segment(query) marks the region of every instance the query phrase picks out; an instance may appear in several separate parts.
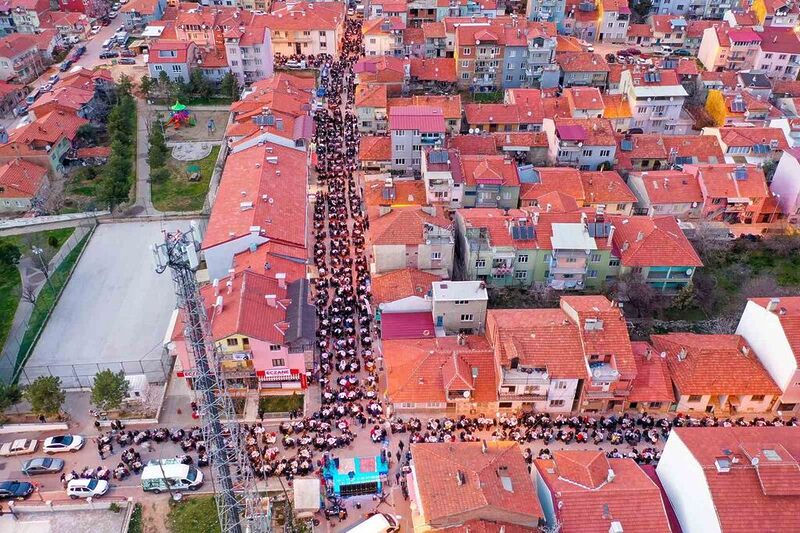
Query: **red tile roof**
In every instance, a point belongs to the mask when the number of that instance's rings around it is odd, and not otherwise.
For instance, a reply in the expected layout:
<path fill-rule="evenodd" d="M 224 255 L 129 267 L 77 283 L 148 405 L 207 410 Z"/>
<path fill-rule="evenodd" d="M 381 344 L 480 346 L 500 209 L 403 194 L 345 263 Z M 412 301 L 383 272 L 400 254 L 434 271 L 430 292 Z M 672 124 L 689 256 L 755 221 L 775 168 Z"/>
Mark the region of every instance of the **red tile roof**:
<path fill-rule="evenodd" d="M 674 154 L 674 157 L 692 157 L 694 162 L 715 164 L 724 162 L 724 154 L 716 136 L 708 135 L 663 135 L 662 140 L 667 154 Z"/>
<path fill-rule="evenodd" d="M 713 508 L 707 510 L 717 516 L 721 529 L 727 533 L 746 533 L 756 531 L 800 531 L 800 500 L 796 493 L 797 482 L 795 473 L 792 477 L 784 475 L 785 465 L 795 465 L 800 457 L 800 427 L 726 427 L 703 428 L 673 428 L 675 437 L 680 439 L 701 467 L 712 499 Z M 779 479 L 793 480 L 791 494 L 775 494 L 770 491 L 774 468 L 763 454 L 764 449 L 772 449 L 778 453 L 779 465 L 774 474 Z M 738 462 L 732 465 L 729 472 L 719 473 L 715 465 L 716 459 L 726 455 L 725 450 L 729 451 L 728 456 L 736 457 Z M 755 468 L 751 463 L 753 457 L 760 458 Z"/>
<path fill-rule="evenodd" d="M 366 182 L 364 186 L 364 201 L 366 204 L 370 218 L 379 218 L 380 207 L 406 207 L 412 205 L 427 205 L 427 201 L 424 181 L 420 180 L 404 180 L 393 179 L 391 187 L 393 190 L 393 195 L 389 195 L 386 190 L 388 186 L 386 181 L 374 179 Z"/>
<path fill-rule="evenodd" d="M 671 403 L 675 401 L 670 374 L 665 360 L 660 357 L 658 352 L 653 349 L 647 342 L 631 342 L 636 366 L 636 376 L 632 383 L 632 388 L 628 398 L 628 402 L 662 402 Z"/>
<path fill-rule="evenodd" d="M 524 200 L 532 200 L 540 198 L 543 195 L 555 191 L 563 193 L 573 198 L 582 205 L 585 197 L 581 173 L 577 169 L 566 167 L 557 167 L 549 168 L 543 167 L 535 169 L 539 177 L 539 183 L 523 183 L 521 186 L 520 198 Z"/>
<path fill-rule="evenodd" d="M 301 31 L 334 30 L 343 24 L 346 7 L 344 3 L 333 1 L 329 2 L 299 2 L 291 4 L 277 3 L 272 4 L 272 11 L 265 18 L 266 25 L 273 31 Z"/>
<path fill-rule="evenodd" d="M 285 245 L 274 242 L 267 242 L 257 247 L 255 251 L 246 250 L 234 255 L 231 267 L 237 272 L 251 271 L 264 276 L 277 279 L 277 274 L 285 274 L 286 283 L 290 283 L 306 277 L 306 249 L 297 247 Z"/>
<path fill-rule="evenodd" d="M 747 172 L 746 179 L 735 179 L 736 165 L 686 165 L 683 170 L 697 176 L 705 197 L 716 198 L 764 198 L 770 195 L 763 171 L 758 167 L 751 165 L 745 167 Z"/>
<path fill-rule="evenodd" d="M 608 72 L 609 68 L 608 64 L 600 54 L 589 52 L 576 52 L 578 53 L 561 54 L 556 56 L 556 61 L 563 72 Z"/>
<path fill-rule="evenodd" d="M 672 333 L 663 335 L 653 335 L 651 341 L 656 353 L 666 352 L 665 358 L 673 381 L 680 395 L 752 395 L 756 394 L 777 395 L 780 391 L 743 338 L 738 335 L 705 335 L 689 333 Z M 744 350 L 749 351 L 746 356 Z"/>
<path fill-rule="evenodd" d="M 652 37 L 653 33 L 651 26 L 648 24 L 630 24 L 628 27 L 627 37 Z"/>
<path fill-rule="evenodd" d="M 30 50 L 38 47 L 35 39 L 32 35 L 26 34 L 13 33 L 1 38 L 0 39 L 0 57 L 4 58 L 13 59 Z"/>
<path fill-rule="evenodd" d="M 546 132 L 521 131 L 519 132 L 496 132 L 491 134 L 495 137 L 498 149 L 507 148 L 515 148 L 520 147 L 525 149 L 538 148 L 547 148 L 549 145 Z"/>
<path fill-rule="evenodd" d="M 79 159 L 84 158 L 91 158 L 95 157 L 106 158 L 111 155 L 111 147 L 107 146 L 96 146 L 94 147 L 86 147 L 80 148 L 76 151 L 76 155 Z"/>
<path fill-rule="evenodd" d="M 456 67 L 455 62 L 452 58 L 411 58 L 410 63 L 410 74 L 412 78 L 416 78 L 422 81 L 435 81 L 453 83 L 457 81 Z"/>
<path fill-rule="evenodd" d="M 422 23 L 421 26 L 425 39 L 444 39 L 446 36 L 445 26 L 444 22 L 430 22 L 428 23 Z"/>
<path fill-rule="evenodd" d="M 460 155 L 458 158 L 462 167 L 462 174 L 465 180 L 466 185 L 474 187 L 481 184 L 488 185 L 498 185 L 510 187 L 520 185 L 519 176 L 516 164 L 512 161 L 502 156 L 472 155 Z"/>
<path fill-rule="evenodd" d="M 372 278 L 372 299 L 374 306 L 386 302 L 391 302 L 411 296 L 424 297 L 431 289 L 431 283 L 442 280 L 441 276 L 415 269 L 408 268 L 377 275 Z"/>
<path fill-rule="evenodd" d="M 571 110 L 581 110 L 585 111 L 594 110 L 599 110 L 601 111 L 605 108 L 603 98 L 598 88 L 592 87 L 573 87 L 564 89 L 563 93 L 567 100 Z"/>
<path fill-rule="evenodd" d="M 541 111 L 534 114 L 535 107 L 528 111 L 523 107 L 519 105 L 513 105 L 507 104 L 465 104 L 464 109 L 467 122 L 472 126 L 476 126 L 486 124 L 507 124 L 536 123 L 542 120 L 536 119 L 535 116 L 541 116 Z"/>
<path fill-rule="evenodd" d="M 417 245 L 425 243 L 424 225 L 428 223 L 440 228 L 448 228 L 453 224 L 444 216 L 438 212 L 433 216 L 424 211 L 422 207 L 415 206 L 392 209 L 389 213 L 371 221 L 371 230 L 369 234 L 370 245 Z"/>
<path fill-rule="evenodd" d="M 0 166 L 0 198 L 27 198 L 32 197 L 37 194 L 45 182 L 47 175 L 47 169 L 21 159 L 14 159 Z"/>
<path fill-rule="evenodd" d="M 668 170 L 659 171 L 635 172 L 630 176 L 640 176 L 648 198 L 651 205 L 670 204 L 703 203 L 703 196 L 697 178 L 690 174 L 684 172 Z"/>
<path fill-rule="evenodd" d="M 250 234 L 252 227 L 260 227 L 262 236 L 287 244 L 294 244 L 305 248 L 306 241 L 306 225 L 304 216 L 297 216 L 306 212 L 306 177 L 308 171 L 305 152 L 269 143 L 262 146 L 256 146 L 231 154 L 227 158 L 220 185 L 203 242 L 204 249 Z"/>
<path fill-rule="evenodd" d="M 608 119 L 597 118 L 587 119 L 557 118 L 554 120 L 558 137 L 565 140 L 581 140 L 586 144 L 592 146 L 616 146 L 615 131 Z"/>
<path fill-rule="evenodd" d="M 425 312 L 391 313 L 382 314 L 381 319 L 381 336 L 383 343 L 384 357 L 386 354 L 386 347 L 387 341 L 393 340 L 398 341 L 402 339 L 421 339 L 434 337 L 434 326 L 432 316 L 430 311 Z M 400 401 L 398 398 L 393 401 Z"/>
<path fill-rule="evenodd" d="M 605 94 L 603 97 L 604 106 L 603 118 L 610 119 L 632 118 L 633 116 L 626 95 L 619 95 Z M 619 152 L 617 154 L 619 157 Z"/>
<path fill-rule="evenodd" d="M 686 24 L 685 17 L 666 14 L 663 15 L 652 15 L 650 18 L 651 24 L 654 32 L 663 33 L 670 33 L 678 27 L 673 25 L 673 21 L 683 21 L 683 28 Z"/>
<path fill-rule="evenodd" d="M 397 106 L 410 106 L 408 105 L 437 107 L 441 109 L 446 120 L 449 119 L 457 120 L 461 119 L 462 111 L 461 96 L 457 94 L 455 95 L 415 95 L 411 97 L 405 97 L 389 98 L 387 104 L 389 108 Z"/>
<path fill-rule="evenodd" d="M 441 108 L 431 106 L 413 105 L 414 106 L 396 107 L 391 109 L 389 113 L 389 127 L 393 130 L 417 130 L 423 133 L 443 133 L 446 131 L 443 113 Z"/>
<path fill-rule="evenodd" d="M 54 145 L 63 136 L 72 141 L 81 125 L 89 123 L 89 121 L 68 112 L 58 110 L 50 112 L 31 123 L 11 131 L 9 138 L 9 142 L 19 142 L 27 144 L 42 142 Z"/>
<path fill-rule="evenodd" d="M 519 445 L 511 442 L 488 441 L 484 444 L 479 442 L 428 443 L 412 444 L 410 448 L 414 464 L 413 468 L 421 509 L 429 525 L 436 529 L 449 525 L 460 525 L 466 516 L 480 518 L 502 516 L 505 521 L 533 529 L 543 515 Z"/>
<path fill-rule="evenodd" d="M 555 451 L 552 460 L 535 459 L 536 469 L 550 491 L 562 532 L 578 531 L 605 532 L 610 531 L 612 522 L 619 522 L 626 533 L 667 533 L 671 531 L 665 505 L 659 488 L 632 459 L 607 459 L 602 451 L 570 451 Z M 613 481 L 608 482 L 608 475 L 613 471 Z"/>
<path fill-rule="evenodd" d="M 778 128 L 734 127 L 723 127 L 719 129 L 721 141 L 728 147 L 736 147 L 753 146 L 759 144 L 765 144 L 770 145 L 773 141 L 777 143 L 777 147 L 772 149 L 775 151 L 787 150 L 789 146 L 784 133 L 782 129 Z"/>
<path fill-rule="evenodd" d="M 391 138 L 387 136 L 362 136 L 360 140 L 359 149 L 359 161 L 391 161 Z"/>
<path fill-rule="evenodd" d="M 583 186 L 585 202 L 591 205 L 598 203 L 608 204 L 615 203 L 637 202 L 637 198 L 631 191 L 623 179 L 616 171 L 611 170 L 609 171 L 581 171 L 580 175 Z"/>
<path fill-rule="evenodd" d="M 446 142 L 447 148 L 458 150 L 460 154 L 469 155 L 493 155 L 497 153 L 496 138 L 492 135 L 479 135 L 469 134 L 467 135 L 455 135 L 447 137 Z"/>
<path fill-rule="evenodd" d="M 355 103 L 355 107 L 368 107 L 385 109 L 387 106 L 387 87 L 384 85 L 359 85 L 356 90 Z"/>
<path fill-rule="evenodd" d="M 148 62 L 155 64 L 178 64 L 176 63 L 186 64 L 195 59 L 189 57 L 189 50 L 195 46 L 193 42 L 189 41 L 172 40 L 164 39 L 157 39 L 150 44 Z M 169 52 L 175 52 L 175 56 L 161 56 L 160 51 Z"/>
<path fill-rule="evenodd" d="M 513 88 L 506 91 L 505 99 L 505 103 L 517 107 L 520 111 L 522 122 L 536 124 L 540 124 L 545 116 L 543 106 L 542 91 L 538 89 L 529 89 Z"/>
<path fill-rule="evenodd" d="M 703 266 L 702 262 L 693 247 L 679 227 L 675 218 L 671 216 L 660 216 L 654 217 L 640 216 L 626 217 L 612 216 L 610 218 L 615 229 L 613 237 L 614 254 L 621 259 L 623 265 L 627 267 L 652 267 L 657 266 L 698 267 Z"/>

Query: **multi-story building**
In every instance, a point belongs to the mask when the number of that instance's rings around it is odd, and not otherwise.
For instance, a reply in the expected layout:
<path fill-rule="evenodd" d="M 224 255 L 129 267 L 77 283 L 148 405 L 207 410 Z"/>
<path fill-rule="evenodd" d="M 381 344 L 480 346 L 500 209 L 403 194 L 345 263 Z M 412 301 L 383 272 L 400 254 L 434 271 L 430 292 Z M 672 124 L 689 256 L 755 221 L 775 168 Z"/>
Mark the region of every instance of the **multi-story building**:
<path fill-rule="evenodd" d="M 395 56 L 401 56 L 403 51 L 403 33 L 406 27 L 402 20 L 396 17 L 391 18 L 384 17 L 365 21 L 362 27 L 363 39 L 365 51 L 365 55 L 370 56 L 390 55 Z"/>
<path fill-rule="evenodd" d="M 682 17 L 678 17 L 671 15 L 651 15 L 650 22 L 653 34 L 650 45 L 668 46 L 676 48 L 683 46 L 686 37 L 687 21 Z"/>
<path fill-rule="evenodd" d="M 633 114 L 633 127 L 641 129 L 643 133 L 687 134 L 694 121 L 683 110 L 683 105 L 688 94 L 678 79 L 677 73 L 673 70 L 658 70 L 654 68 L 642 69 L 637 66 L 632 70 L 623 70 L 620 86 L 621 91 L 628 96 L 628 101 Z"/>
<path fill-rule="evenodd" d="M 576 52 L 557 56 L 556 61 L 558 64 L 561 72 L 560 79 L 560 85 L 564 87 L 583 86 L 590 86 L 605 90 L 608 86 L 610 69 L 608 64 L 601 55 L 591 52 Z"/>
<path fill-rule="evenodd" d="M 270 28 L 256 25 L 228 29 L 224 34 L 224 39 L 227 61 L 230 70 L 236 77 L 240 84 L 247 85 L 259 80 L 273 76 L 273 55 L 271 33 Z"/>
<path fill-rule="evenodd" d="M 152 42 L 149 49 L 148 66 L 150 77 L 156 80 L 160 78 L 163 71 L 170 81 L 184 83 L 189 82 L 191 71 L 197 64 L 198 55 L 196 46 L 193 42 L 175 40 L 159 39 Z"/>
<path fill-rule="evenodd" d="M 747 303 L 735 332 L 747 341 L 770 376 L 780 389 L 781 394 L 775 410 L 785 413 L 800 411 L 800 370 L 798 366 L 800 359 L 800 323 L 797 319 L 800 312 L 800 297 L 776 297 L 772 298 L 751 298 Z"/>
<path fill-rule="evenodd" d="M 356 90 L 355 103 L 355 109 L 358 117 L 359 129 L 361 133 L 368 133 L 385 132 L 387 128 L 387 90 L 386 86 L 380 85 L 359 85 Z"/>
<path fill-rule="evenodd" d="M 520 90 L 511 90 L 505 97 L 513 99 L 502 104 L 465 104 L 464 113 L 468 128 L 485 132 L 541 131 L 544 115 L 540 93 L 538 89 L 525 90 L 525 97 L 520 97 Z"/>
<path fill-rule="evenodd" d="M 585 208 L 606 214 L 632 215 L 636 198 L 617 171 L 580 171 L 571 167 L 549 168 L 541 168 L 537 167 L 530 170 L 530 176 L 521 186 L 521 208 L 532 207 L 544 212 L 551 212 L 547 205 L 554 193 L 574 199 L 574 209 Z"/>
<path fill-rule="evenodd" d="M 84 119 L 62 112 L 52 112 L 28 124 L 15 129 L 10 132 L 6 142 L 0 145 L 0 165 L 18 158 L 48 169 L 49 176 L 54 177 L 61 175 L 65 171 L 64 160 L 68 152 L 72 149 L 77 130 L 82 125 L 89 122 Z"/>
<path fill-rule="evenodd" d="M 716 137 L 725 155 L 726 162 L 732 164 L 744 164 L 761 165 L 770 160 L 778 161 L 785 150 L 790 149 L 783 129 L 771 127 L 722 127 L 720 128 L 703 128 L 702 135 L 710 135 Z"/>
<path fill-rule="evenodd" d="M 720 23 L 704 30 L 697 57 L 708 71 L 739 71 L 753 68 L 760 49 L 761 36 L 750 28 L 731 28 L 725 23 Z"/>
<path fill-rule="evenodd" d="M 553 23 L 561 30 L 566 11 L 566 0 L 526 0 L 526 13 L 529 20 L 547 22 Z"/>
<path fill-rule="evenodd" d="M 10 11 L 14 26 L 17 32 L 31 34 L 36 33 L 42 25 L 42 20 L 49 12 L 51 7 L 49 0 L 17 0 L 12 3 L 13 7 Z"/>
<path fill-rule="evenodd" d="M 497 24 L 493 24 L 489 26 L 478 26 L 466 25 L 457 27 L 455 33 L 455 52 L 454 57 L 457 69 L 459 88 L 468 89 L 474 92 L 493 92 L 501 89 L 503 77 L 503 62 L 504 50 L 503 27 Z"/>
<path fill-rule="evenodd" d="M 37 43 L 33 36 L 20 34 L 13 34 L 0 38 L 0 80 L 7 81 L 13 80 L 18 83 L 26 84 L 37 78 L 44 72 L 45 68 Z"/>
<path fill-rule="evenodd" d="M 310 55 L 317 55 L 321 53 L 338 55 L 340 42 L 344 32 L 345 4 L 341 2 L 332 1 L 330 2 L 300 2 L 292 4 L 285 4 L 266 15 L 266 25 L 271 31 L 272 45 L 274 53 L 279 53 L 285 56 L 289 56 L 297 54 Z"/>
<path fill-rule="evenodd" d="M 769 188 L 776 199 L 781 212 L 790 224 L 798 224 L 800 221 L 800 180 L 796 180 L 796 176 L 800 175 L 800 154 L 795 150 L 787 150 L 782 155 L 777 165 Z"/>
<path fill-rule="evenodd" d="M 389 127 L 391 135 L 392 149 L 392 166 L 393 170 L 409 171 L 420 171 L 422 148 L 443 144 L 446 129 L 442 109 L 431 106 L 399 106 L 391 109 L 389 113 Z"/>
<path fill-rule="evenodd" d="M 167 7 L 167 0 L 131 0 L 118 10 L 121 14 L 125 28 L 130 29 L 137 27 L 143 27 L 151 22 L 161 20 Z"/>
<path fill-rule="evenodd" d="M 596 34 L 599 41 L 617 43 L 625 43 L 627 40 L 627 32 L 631 14 L 631 10 L 627 2 L 620 0 L 602 0 L 598 2 L 600 16 L 598 20 Z"/>
<path fill-rule="evenodd" d="M 772 410 L 774 400 L 780 396 L 781 391 L 759 361 L 748 342 L 740 335 L 671 333 L 660 335 L 652 335 L 651 340 L 654 350 L 665 358 L 676 392 L 678 412 L 723 413 L 739 414 L 744 413 L 763 413 Z"/>
<path fill-rule="evenodd" d="M 596 39 L 597 23 L 600 16 L 597 7 L 596 1 L 588 0 L 566 0 L 565 13 L 564 17 L 558 27 L 560 33 L 566 35 L 588 42 L 592 42 Z"/>
<path fill-rule="evenodd" d="M 14 159 L 0 166 L 0 212 L 5 213 L 22 212 L 27 211 L 34 207 L 43 205 L 49 192 L 49 186 L 48 169 L 22 159 Z"/>
<path fill-rule="evenodd" d="M 613 127 L 607 119 L 568 119 L 563 118 L 553 120 L 544 118 L 543 125 L 543 130 L 547 133 L 549 146 L 549 158 L 552 164 L 564 166 L 575 166 L 582 170 L 596 170 L 611 167 L 616 155 L 616 141 Z"/>
<path fill-rule="evenodd" d="M 488 301 L 488 295 L 485 282 L 475 281 L 434 281 L 432 285 L 431 299 L 432 303 L 432 310 L 437 336 L 448 334 L 482 334 L 486 324 L 486 316 Z"/>
<path fill-rule="evenodd" d="M 661 215 L 671 215 L 684 220 L 688 218 L 700 218 L 703 202 L 703 195 L 696 177 L 683 171 L 664 170 L 654 171 L 634 171 L 628 175 L 627 184 L 637 197 L 636 213 L 650 216 Z"/>
<path fill-rule="evenodd" d="M 755 16 L 758 24 L 766 28 L 770 27 L 787 28 L 793 29 L 797 26 L 800 15 L 800 10 L 795 2 L 788 0 L 754 0 L 751 6 L 751 10 Z"/>
<path fill-rule="evenodd" d="M 684 171 L 696 177 L 703 195 L 702 217 L 709 220 L 718 220 L 730 223 L 751 224 L 765 222 L 764 217 L 769 218 L 775 213 L 763 213 L 763 208 L 767 199 L 771 194 L 767 186 L 763 171 L 758 167 L 751 165 L 726 165 L 685 165 Z"/>
<path fill-rule="evenodd" d="M 759 49 L 754 62 L 754 68 L 765 71 L 770 77 L 791 80 L 797 79 L 800 68 L 800 40 L 793 28 L 773 28 L 765 28 L 761 35 L 761 40 Z M 797 12 L 797 6 L 793 7 Z"/>

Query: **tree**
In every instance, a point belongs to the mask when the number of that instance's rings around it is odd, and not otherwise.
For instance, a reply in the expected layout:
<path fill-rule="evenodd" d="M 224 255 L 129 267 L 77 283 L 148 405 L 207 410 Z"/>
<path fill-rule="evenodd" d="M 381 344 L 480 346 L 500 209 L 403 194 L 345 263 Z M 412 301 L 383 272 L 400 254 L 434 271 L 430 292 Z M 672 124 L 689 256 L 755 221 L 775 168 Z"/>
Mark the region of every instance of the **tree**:
<path fill-rule="evenodd" d="M 637 0 L 639 1 L 634 1 L 634 5 L 632 7 L 634 23 L 643 23 L 648 17 L 652 8 L 652 0 Z"/>
<path fill-rule="evenodd" d="M 93 123 L 87 123 L 80 126 L 77 131 L 76 135 L 80 143 L 85 146 L 93 146 L 97 145 L 98 141 L 98 129 Z"/>
<path fill-rule="evenodd" d="M 0 412 L 17 403 L 22 400 L 22 392 L 18 385 L 14 384 L 0 384 Z"/>
<path fill-rule="evenodd" d="M 191 94 L 201 98 L 209 98 L 213 93 L 213 87 L 206 77 L 205 77 L 200 69 L 196 69 L 191 71 L 189 83 L 189 87 Z"/>
<path fill-rule="evenodd" d="M 132 80 L 128 75 L 122 74 L 119 78 L 116 85 L 117 86 L 118 96 L 121 98 L 125 96 L 130 96 L 133 86 Z"/>
<path fill-rule="evenodd" d="M 11 243 L 5 242 L 0 244 L 0 265 L 11 266 L 17 265 L 21 257 L 21 253 L 18 247 Z"/>
<path fill-rule="evenodd" d="M 233 101 L 237 101 L 239 98 L 239 89 L 238 82 L 236 78 L 231 72 L 226 73 L 221 82 L 220 89 L 221 94 L 225 96 L 230 97 Z"/>
<path fill-rule="evenodd" d="M 96 374 L 95 376 L 91 394 L 91 402 L 99 409 L 103 411 L 118 409 L 126 397 L 128 392 L 128 382 L 122 369 L 117 374 L 107 369 Z"/>
<path fill-rule="evenodd" d="M 161 97 L 165 98 L 169 96 L 171 89 L 172 83 L 166 71 L 159 71 L 158 80 L 158 87 Z"/>
<path fill-rule="evenodd" d="M 724 125 L 727 115 L 727 109 L 724 97 L 721 91 L 717 90 L 709 90 L 705 105 L 705 109 L 714 122 L 714 126 L 720 127 Z"/>
<path fill-rule="evenodd" d="M 645 282 L 639 275 L 632 273 L 625 273 L 618 277 L 608 288 L 609 296 L 618 301 L 624 303 L 626 309 L 633 309 L 638 317 L 652 317 L 660 313 L 664 308 L 667 302 L 661 293 Z"/>
<path fill-rule="evenodd" d="M 26 400 L 31 404 L 32 411 L 37 415 L 52 416 L 59 414 L 62 406 L 65 400 L 65 394 L 61 387 L 61 383 L 60 378 L 53 376 L 41 376 L 25 388 L 23 395 Z"/>
<path fill-rule="evenodd" d="M 23 288 L 20 299 L 31 304 L 35 304 L 37 297 L 36 291 L 34 287 L 30 285 L 25 285 Z"/>
<path fill-rule="evenodd" d="M 170 179 L 171 173 L 170 169 L 166 166 L 162 166 L 151 170 L 150 175 L 150 179 L 152 183 L 164 183 Z"/>
<path fill-rule="evenodd" d="M 139 88 L 145 98 L 148 98 L 156 85 L 156 80 L 150 77 L 145 75 L 140 80 Z"/>
<path fill-rule="evenodd" d="M 762 164 L 762 170 L 764 173 L 767 183 L 770 184 L 774 176 L 778 163 L 773 159 L 769 159 Z"/>
<path fill-rule="evenodd" d="M 168 151 L 161 124 L 160 122 L 155 122 L 150 129 L 149 141 L 148 162 L 152 170 L 163 167 L 166 163 Z"/>

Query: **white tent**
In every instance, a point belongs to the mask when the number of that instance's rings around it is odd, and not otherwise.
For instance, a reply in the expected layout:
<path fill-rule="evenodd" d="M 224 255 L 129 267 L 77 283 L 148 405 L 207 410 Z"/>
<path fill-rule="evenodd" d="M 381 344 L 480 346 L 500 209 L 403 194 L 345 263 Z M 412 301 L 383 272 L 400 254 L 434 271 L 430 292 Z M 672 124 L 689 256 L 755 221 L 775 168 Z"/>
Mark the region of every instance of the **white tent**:
<path fill-rule="evenodd" d="M 293 483 L 294 491 L 294 510 L 297 518 L 309 518 L 320 509 L 321 504 L 320 485 L 320 480 L 317 478 L 295 478 Z"/>

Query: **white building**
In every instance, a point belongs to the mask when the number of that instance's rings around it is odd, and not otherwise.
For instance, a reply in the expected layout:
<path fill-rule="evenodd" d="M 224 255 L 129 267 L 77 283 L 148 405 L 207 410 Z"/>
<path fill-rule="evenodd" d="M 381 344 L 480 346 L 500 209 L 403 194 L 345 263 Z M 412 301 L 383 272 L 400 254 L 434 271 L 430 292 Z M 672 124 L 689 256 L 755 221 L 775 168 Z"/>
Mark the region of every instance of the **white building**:
<path fill-rule="evenodd" d="M 225 34 L 225 44 L 227 52 L 227 59 L 231 72 L 237 77 L 239 84 L 251 83 L 272 76 L 273 72 L 273 54 L 270 28 L 240 28 L 228 30 Z"/>
<path fill-rule="evenodd" d="M 481 333 L 485 327 L 488 296 L 485 283 L 481 281 L 442 281 L 432 283 L 432 310 L 437 336 L 448 334 L 465 333 L 463 334 Z"/>
<path fill-rule="evenodd" d="M 688 94 L 678 78 L 675 70 L 662 70 L 634 67 L 634 70 L 624 70 L 621 75 L 620 89 L 627 98 L 633 115 L 632 124 L 633 128 L 639 128 L 645 133 L 657 133 L 682 135 L 688 133 L 693 121 L 687 116 L 683 117 L 683 105 Z"/>

